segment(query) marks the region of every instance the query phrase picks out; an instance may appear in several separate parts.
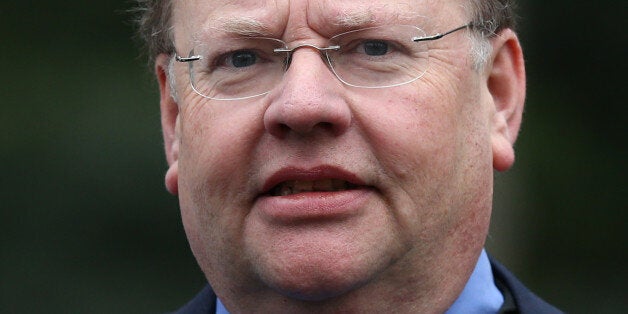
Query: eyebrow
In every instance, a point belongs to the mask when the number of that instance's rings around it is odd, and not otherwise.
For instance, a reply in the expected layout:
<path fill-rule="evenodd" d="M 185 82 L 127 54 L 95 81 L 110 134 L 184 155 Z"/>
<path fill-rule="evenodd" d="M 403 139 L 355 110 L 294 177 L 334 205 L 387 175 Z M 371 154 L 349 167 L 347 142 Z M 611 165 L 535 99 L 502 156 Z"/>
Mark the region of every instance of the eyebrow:
<path fill-rule="evenodd" d="M 258 20 L 250 17 L 229 17 L 227 18 L 219 18 L 217 21 L 217 26 L 212 27 L 212 28 L 227 34 L 234 35 L 249 37 L 271 37 L 274 35 L 270 30 L 270 28 Z"/>
<path fill-rule="evenodd" d="M 335 18 L 332 24 L 335 25 L 346 28 L 352 28 L 365 25 L 371 24 L 375 22 L 375 18 L 371 10 L 366 11 L 352 12 L 344 12 Z"/>

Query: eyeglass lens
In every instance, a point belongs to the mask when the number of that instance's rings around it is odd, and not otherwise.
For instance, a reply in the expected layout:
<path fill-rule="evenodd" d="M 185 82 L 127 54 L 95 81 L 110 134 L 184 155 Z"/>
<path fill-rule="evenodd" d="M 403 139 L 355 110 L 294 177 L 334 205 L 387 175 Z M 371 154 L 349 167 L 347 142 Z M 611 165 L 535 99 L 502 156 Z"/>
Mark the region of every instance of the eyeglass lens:
<path fill-rule="evenodd" d="M 425 36 L 424 32 L 417 27 L 406 25 L 390 25 L 346 32 L 332 37 L 328 44 L 341 47 L 335 50 L 327 50 L 323 52 L 334 74 L 346 85 L 364 88 L 380 88 L 401 85 L 414 81 L 424 74 L 428 65 L 428 53 L 427 44 L 423 42 L 414 42 L 412 38 Z M 224 100 L 249 98 L 265 94 L 279 84 L 288 65 L 290 53 L 273 51 L 280 48 L 288 48 L 282 41 L 270 38 L 254 38 L 240 37 L 215 40 L 197 46 L 190 52 L 190 56 L 202 56 L 199 60 L 190 62 L 190 77 L 193 87 L 198 93 L 207 98 Z"/>

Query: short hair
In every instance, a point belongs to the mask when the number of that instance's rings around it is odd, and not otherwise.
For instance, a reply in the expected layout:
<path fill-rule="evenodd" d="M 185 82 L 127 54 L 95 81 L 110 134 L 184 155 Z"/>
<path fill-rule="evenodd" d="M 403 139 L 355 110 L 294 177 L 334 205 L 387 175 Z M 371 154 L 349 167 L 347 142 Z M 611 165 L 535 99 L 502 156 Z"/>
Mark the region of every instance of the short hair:
<path fill-rule="evenodd" d="M 176 51 L 173 45 L 171 18 L 172 14 L 173 0 L 136 0 L 137 4 L 133 11 L 136 16 L 137 34 L 145 46 L 144 51 L 148 54 L 149 62 L 153 62 L 157 55 L 164 53 L 171 55 Z M 514 0 L 469 0 L 472 23 L 478 39 L 491 37 L 501 30 L 507 28 L 514 29 L 516 24 L 514 10 Z M 476 40 L 473 46 L 477 66 L 484 63 L 490 52 L 487 48 L 487 44 Z"/>

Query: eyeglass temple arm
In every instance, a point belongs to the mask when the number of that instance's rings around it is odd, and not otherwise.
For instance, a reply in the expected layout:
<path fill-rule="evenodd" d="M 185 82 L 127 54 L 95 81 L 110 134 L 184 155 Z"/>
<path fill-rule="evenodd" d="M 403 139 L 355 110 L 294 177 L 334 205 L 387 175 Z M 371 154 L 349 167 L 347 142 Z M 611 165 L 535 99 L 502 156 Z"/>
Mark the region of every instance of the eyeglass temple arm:
<path fill-rule="evenodd" d="M 199 55 L 187 57 L 181 57 L 177 55 L 175 57 L 176 61 L 181 62 L 188 62 L 200 60 L 202 57 Z"/>
<path fill-rule="evenodd" d="M 425 41 L 430 41 L 439 39 L 447 35 L 466 28 L 473 28 L 473 23 L 469 23 L 469 24 L 464 25 L 449 31 L 441 34 L 439 33 L 434 35 L 423 37 L 414 37 L 413 36 L 412 41 L 416 42 Z"/>

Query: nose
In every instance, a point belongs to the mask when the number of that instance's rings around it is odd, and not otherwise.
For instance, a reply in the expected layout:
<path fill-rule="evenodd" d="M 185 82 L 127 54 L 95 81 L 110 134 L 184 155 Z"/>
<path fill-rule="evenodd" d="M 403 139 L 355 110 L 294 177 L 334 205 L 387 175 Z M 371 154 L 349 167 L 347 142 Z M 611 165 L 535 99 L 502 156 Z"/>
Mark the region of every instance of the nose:
<path fill-rule="evenodd" d="M 323 132 L 337 137 L 346 131 L 351 123 L 351 111 L 344 94 L 345 88 L 342 84 L 333 74 L 318 51 L 307 46 L 303 47 L 292 54 L 291 64 L 284 76 L 283 80 L 276 90 L 270 92 L 271 101 L 264 114 L 264 125 L 266 130 L 274 136 L 282 138 L 290 134 L 305 136 L 318 132 Z"/>

